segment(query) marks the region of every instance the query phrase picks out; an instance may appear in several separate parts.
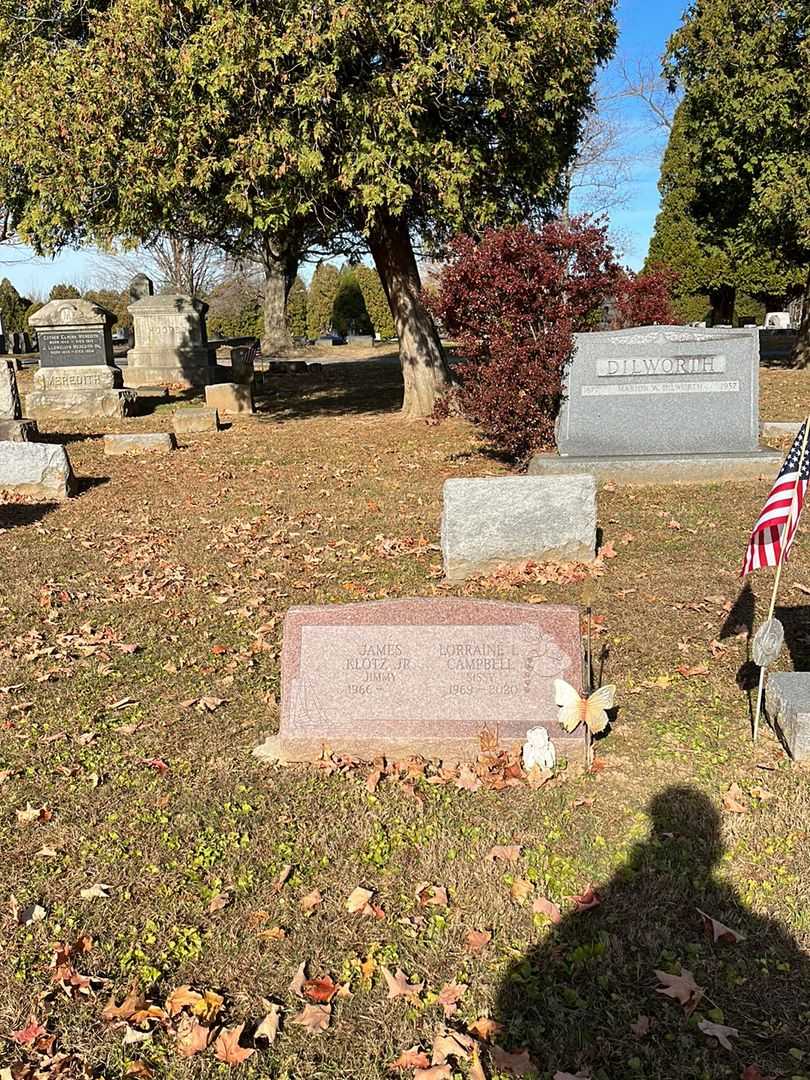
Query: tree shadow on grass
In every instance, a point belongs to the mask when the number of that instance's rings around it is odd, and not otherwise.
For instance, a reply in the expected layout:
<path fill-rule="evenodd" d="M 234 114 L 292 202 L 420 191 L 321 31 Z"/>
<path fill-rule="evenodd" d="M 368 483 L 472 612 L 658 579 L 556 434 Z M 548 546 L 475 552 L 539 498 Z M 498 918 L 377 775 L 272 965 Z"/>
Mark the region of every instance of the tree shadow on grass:
<path fill-rule="evenodd" d="M 375 361 L 356 361 L 351 363 L 324 365 L 321 369 L 301 375 L 281 375 L 268 379 L 257 396 L 256 407 L 259 415 L 280 422 L 312 418 L 369 413 L 393 412 L 402 408 L 403 384 L 401 371 L 398 366 L 383 365 Z"/>
<path fill-rule="evenodd" d="M 753 1062 L 767 1075 L 804 1076 L 810 1063 L 807 1029 L 810 1014 L 808 958 L 781 925 L 752 913 L 734 889 L 717 877 L 724 855 L 718 811 L 705 795 L 687 786 L 672 786 L 654 797 L 648 807 L 651 835 L 631 849 L 625 864 L 602 889 L 600 906 L 568 915 L 538 944 L 507 969 L 500 988 L 495 1019 L 506 1026 L 499 1039 L 505 1047 L 528 1049 L 540 1077 L 581 1071 L 594 1080 L 650 1080 L 736 1078 Z M 657 992 L 656 969 L 680 975 L 685 968 L 705 992 L 690 1016 L 684 1006 Z M 739 942 L 714 941 L 698 909 L 746 937 Z M 698 1026 L 706 1020 L 739 1029 L 728 1050 Z"/>

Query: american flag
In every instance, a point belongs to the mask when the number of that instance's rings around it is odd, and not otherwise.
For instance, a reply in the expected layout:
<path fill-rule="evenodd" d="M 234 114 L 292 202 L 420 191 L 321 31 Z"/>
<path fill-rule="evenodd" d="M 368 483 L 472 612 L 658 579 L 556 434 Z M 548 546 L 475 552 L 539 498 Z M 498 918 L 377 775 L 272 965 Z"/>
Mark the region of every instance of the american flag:
<path fill-rule="evenodd" d="M 778 475 L 753 530 L 744 559 L 741 576 L 745 576 L 754 570 L 767 566 L 777 566 L 782 559 L 787 559 L 797 528 L 810 476 L 810 452 L 804 452 L 806 420 L 802 425 Z"/>

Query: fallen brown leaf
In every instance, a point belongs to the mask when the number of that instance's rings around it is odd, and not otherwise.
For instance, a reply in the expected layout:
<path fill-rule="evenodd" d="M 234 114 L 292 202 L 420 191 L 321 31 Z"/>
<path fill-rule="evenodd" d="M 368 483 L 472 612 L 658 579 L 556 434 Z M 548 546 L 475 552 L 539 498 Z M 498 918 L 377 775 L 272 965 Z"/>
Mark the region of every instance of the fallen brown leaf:
<path fill-rule="evenodd" d="M 338 990 L 338 986 L 328 974 L 319 978 L 312 978 L 305 981 L 302 987 L 302 995 L 311 1002 L 324 1004 L 330 1002 Z"/>
<path fill-rule="evenodd" d="M 458 1010 L 458 1003 L 468 988 L 467 984 L 447 983 L 441 989 L 438 995 L 437 1002 L 442 1008 L 446 1019 L 451 1016 Z"/>
<path fill-rule="evenodd" d="M 269 1006 L 268 1011 L 258 1025 L 254 1033 L 254 1040 L 259 1039 L 265 1039 L 272 1044 L 275 1040 L 278 1034 L 281 1014 L 279 1005 L 271 1002 L 265 1002 L 265 1007 Z"/>
<path fill-rule="evenodd" d="M 418 1069 L 423 1070 L 429 1068 L 431 1063 L 428 1055 L 416 1045 L 408 1050 L 403 1051 L 397 1058 L 388 1064 L 388 1069 L 393 1070 Z"/>
<path fill-rule="evenodd" d="M 491 1050 L 493 1062 L 499 1070 L 505 1070 L 521 1078 L 536 1070 L 527 1051 L 523 1050 L 512 1054 L 496 1045 L 492 1045 Z"/>
<path fill-rule="evenodd" d="M 234 1066 L 242 1063 L 255 1053 L 255 1049 L 239 1046 L 239 1040 L 242 1035 L 245 1025 L 243 1023 L 231 1028 L 222 1028 L 214 1044 L 214 1050 L 216 1058 L 228 1065 Z"/>
<path fill-rule="evenodd" d="M 486 931 L 472 930 L 466 935 L 465 944 L 467 951 L 473 955 L 477 955 L 481 953 L 492 940 L 492 934 Z"/>
<path fill-rule="evenodd" d="M 317 1034 L 328 1029 L 331 1016 L 331 1006 L 320 1004 L 306 1004 L 301 1013 L 291 1019 L 290 1023 L 301 1026 L 310 1034 Z"/>
<path fill-rule="evenodd" d="M 492 847 L 486 857 L 487 861 L 495 861 L 499 860 L 513 863 L 517 862 L 520 855 L 521 849 L 521 845 L 511 845 L 505 846 L 501 845 L 497 845 Z"/>
<path fill-rule="evenodd" d="M 561 923 L 562 919 L 561 911 L 558 905 L 544 897 L 539 897 L 533 901 L 532 906 L 533 913 L 545 915 L 553 924 L 557 924 Z"/>
<path fill-rule="evenodd" d="M 569 897 L 568 899 L 574 903 L 577 911 L 583 911 L 591 909 L 601 904 L 602 899 L 599 893 L 594 888 L 589 882 L 582 894 Z"/>
<path fill-rule="evenodd" d="M 699 909 L 696 909 L 704 921 L 704 925 L 707 931 L 712 937 L 714 943 L 721 942 L 731 944 L 735 944 L 744 939 L 745 937 Z"/>
<path fill-rule="evenodd" d="M 401 996 L 413 998 L 418 996 L 424 987 L 424 982 L 409 984 L 403 971 L 399 967 L 394 975 L 387 967 L 381 966 L 382 973 L 388 988 L 388 999 L 394 999 Z"/>
<path fill-rule="evenodd" d="M 210 1043 L 212 1034 L 211 1028 L 201 1024 L 193 1017 L 184 1013 L 177 1026 L 177 1033 L 175 1045 L 177 1052 L 184 1057 L 191 1057 L 205 1050 Z"/>
<path fill-rule="evenodd" d="M 658 993 L 672 998 L 682 1004 L 687 1015 L 691 1015 L 702 997 L 705 990 L 697 985 L 691 972 L 683 967 L 680 975 L 674 975 L 656 969 L 655 974 L 662 986 L 656 989 Z"/>
<path fill-rule="evenodd" d="M 736 782 L 731 784 L 728 790 L 723 797 L 723 806 L 726 811 L 733 813 L 747 813 L 747 807 L 743 801 L 744 793 Z"/>
<path fill-rule="evenodd" d="M 480 1017 L 470 1025 L 468 1029 L 473 1036 L 484 1041 L 490 1041 L 505 1030 L 504 1025 L 487 1017 Z"/>

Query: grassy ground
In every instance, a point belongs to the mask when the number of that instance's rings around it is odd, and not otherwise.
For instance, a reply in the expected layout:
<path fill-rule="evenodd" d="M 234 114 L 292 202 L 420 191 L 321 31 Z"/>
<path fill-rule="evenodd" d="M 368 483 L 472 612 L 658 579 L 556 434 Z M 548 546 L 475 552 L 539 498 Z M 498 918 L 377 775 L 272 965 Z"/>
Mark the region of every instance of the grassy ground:
<path fill-rule="evenodd" d="M 187 436 L 175 455 L 147 460 L 103 457 L 100 424 L 60 426 L 83 487 L 80 497 L 62 506 L 0 505 L 0 942 L 0 1063 L 18 1077 L 94 1070 L 106 1076 L 210 1077 L 230 1071 L 211 1049 L 187 1059 L 176 1052 L 192 1018 L 101 1017 L 111 993 L 120 1001 L 134 980 L 157 1007 L 182 984 L 220 993 L 217 1021 L 247 1028 L 280 1005 L 283 1032 L 238 1067 L 244 1076 L 377 1080 L 407 1047 L 429 1050 L 441 1027 L 487 1034 L 515 1058 L 465 1044 L 425 1078 L 572 1074 L 601 1078 L 703 1078 L 775 1076 L 810 1077 L 808 973 L 808 785 L 805 771 L 786 762 L 769 730 L 751 747 L 748 698 L 737 682 L 747 643 L 731 632 L 754 608 L 760 620 L 772 577 L 763 571 L 737 609 L 739 560 L 771 479 L 717 487 L 602 490 L 599 523 L 616 550 L 597 586 L 598 643 L 609 648 L 604 677 L 619 684 L 616 728 L 598 745 L 595 773 L 564 777 L 537 792 L 524 787 L 470 793 L 449 785 L 386 780 L 371 792 L 363 773 L 262 767 L 249 752 L 278 722 L 280 626 L 289 604 L 452 594 L 577 603 L 581 586 L 503 579 L 449 588 L 439 579 L 438 530 L 443 479 L 503 471 L 461 421 L 431 427 L 400 422 L 396 372 L 281 377 L 259 412 L 215 436 Z M 790 634 L 782 665 L 805 668 L 810 640 L 810 539 L 802 529 L 781 590 Z M 310 977 L 329 976 L 350 990 L 332 1000 L 328 1028 L 318 1034 L 292 1022 L 304 1004 L 288 986 L 304 960 Z M 789 419 L 807 411 L 808 375 L 763 372 L 763 416 Z M 684 1005 L 657 992 L 656 969 L 678 975 L 686 968 L 704 993 L 683 988 Z M 383 918 L 348 913 L 345 900 L 358 885 L 370 890 Z M 712 942 L 697 908 L 744 935 L 746 940 Z M 383 969 L 401 970 L 420 991 L 389 999 Z M 127 426 L 145 431 L 169 429 L 171 408 L 163 406 Z M 416 895 L 426 882 L 447 889 L 448 905 L 421 904 Z M 582 912 L 574 899 L 592 882 L 602 903 Z M 558 926 L 532 907 L 539 898 L 560 906 Z M 487 858 L 494 844 L 519 848 L 513 861 Z M 707 1023 L 736 1028 L 725 1049 Z M 307 915 L 299 901 L 316 889 L 323 900 Z M 492 936 L 474 952 L 466 936 L 476 929 Z M 48 1030 L 14 1036 L 33 1018 Z"/>

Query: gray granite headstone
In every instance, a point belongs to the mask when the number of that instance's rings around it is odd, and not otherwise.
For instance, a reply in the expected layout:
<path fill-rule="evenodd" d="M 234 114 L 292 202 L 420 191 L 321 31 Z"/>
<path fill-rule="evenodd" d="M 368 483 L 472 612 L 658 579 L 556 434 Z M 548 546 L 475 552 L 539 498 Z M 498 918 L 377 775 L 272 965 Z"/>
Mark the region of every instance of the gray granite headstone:
<path fill-rule="evenodd" d="M 575 355 L 567 373 L 566 398 L 559 418 L 557 440 L 560 454 L 582 457 L 599 456 L 751 453 L 758 448 L 758 334 L 754 329 L 713 329 L 676 326 L 647 326 L 633 329 L 577 334 Z"/>
<path fill-rule="evenodd" d="M 776 672 L 769 675 L 765 695 L 767 713 L 777 733 L 791 757 L 797 761 L 810 761 L 810 672 Z"/>
<path fill-rule="evenodd" d="M 590 562 L 595 558 L 596 538 L 596 481 L 592 475 L 583 474 L 574 476 L 527 476 L 450 478 L 444 484 L 441 538 L 445 576 L 452 581 L 493 572 L 499 567 L 556 560 Z"/>

